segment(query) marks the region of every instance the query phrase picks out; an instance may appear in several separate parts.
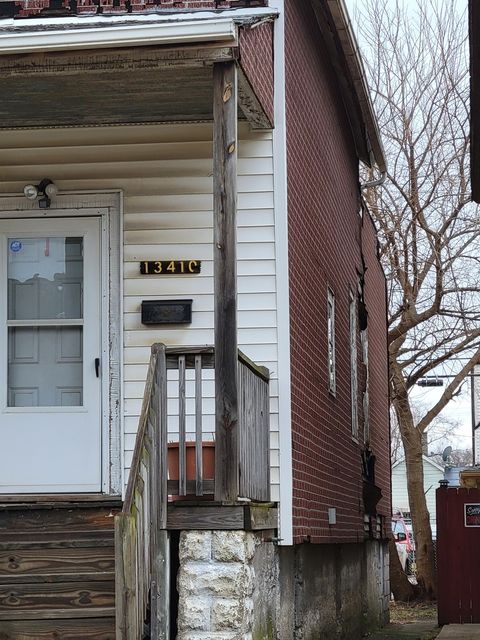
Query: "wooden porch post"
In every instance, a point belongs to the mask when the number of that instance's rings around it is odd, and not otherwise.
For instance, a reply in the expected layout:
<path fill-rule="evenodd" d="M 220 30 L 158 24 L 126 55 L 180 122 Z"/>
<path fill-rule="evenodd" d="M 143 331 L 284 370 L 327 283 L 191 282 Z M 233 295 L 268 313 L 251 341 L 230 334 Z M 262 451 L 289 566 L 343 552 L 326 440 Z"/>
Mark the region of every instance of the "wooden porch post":
<path fill-rule="evenodd" d="M 213 75 L 213 175 L 214 231 L 215 364 L 216 450 L 215 499 L 219 501 L 234 501 L 238 499 L 239 483 L 238 422 L 237 345 L 236 223 L 237 195 L 237 70 L 235 62 L 223 62 L 214 64 Z"/>

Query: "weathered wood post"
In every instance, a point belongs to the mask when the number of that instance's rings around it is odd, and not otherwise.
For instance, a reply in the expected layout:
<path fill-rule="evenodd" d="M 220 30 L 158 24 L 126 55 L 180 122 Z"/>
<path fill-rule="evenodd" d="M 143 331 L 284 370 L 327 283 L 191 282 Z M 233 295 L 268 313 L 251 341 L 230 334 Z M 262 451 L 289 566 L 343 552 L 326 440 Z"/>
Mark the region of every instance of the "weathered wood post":
<path fill-rule="evenodd" d="M 213 65 L 213 189 L 214 211 L 214 252 L 215 348 L 216 444 L 215 499 L 221 501 L 234 501 L 238 498 L 239 482 L 238 421 L 237 346 L 236 229 L 237 189 L 237 70 L 235 62 L 224 62 Z"/>

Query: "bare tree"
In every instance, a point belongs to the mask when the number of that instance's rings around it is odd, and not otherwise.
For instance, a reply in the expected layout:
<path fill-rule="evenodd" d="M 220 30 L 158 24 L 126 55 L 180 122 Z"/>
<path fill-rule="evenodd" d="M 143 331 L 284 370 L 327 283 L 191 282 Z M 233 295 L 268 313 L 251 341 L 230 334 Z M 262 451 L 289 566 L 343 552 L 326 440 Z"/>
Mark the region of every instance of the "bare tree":
<path fill-rule="evenodd" d="M 448 0 L 421 0 L 405 3 L 382 0 L 362 0 L 355 18 L 368 77 L 381 130 L 389 169 L 383 189 L 371 189 L 366 192 L 366 200 L 379 228 L 380 251 L 388 282 L 389 308 L 389 347 L 391 403 L 398 421 L 406 460 L 409 499 L 417 546 L 417 561 L 419 588 L 423 598 L 434 598 L 436 591 L 432 537 L 423 484 L 422 435 L 458 391 L 462 381 L 480 360 L 480 314 L 478 273 L 479 247 L 479 218 L 477 209 L 471 202 L 469 186 L 469 135 L 467 33 L 466 16 L 457 14 L 457 4 Z M 416 422 L 409 393 L 422 377 L 439 372 L 451 374 L 440 398 Z"/>
<path fill-rule="evenodd" d="M 460 437 L 461 422 L 453 418 L 444 416 L 441 414 L 434 418 L 422 434 L 423 446 L 423 454 L 432 456 L 432 450 L 434 449 L 441 454 L 443 448 Z M 405 454 L 398 419 L 394 409 L 392 407 L 390 424 L 391 460 L 392 465 L 399 460 L 404 460 Z M 430 408 L 425 402 L 410 398 L 410 405 L 414 424 L 418 425 Z M 470 463 L 471 461 L 471 451 L 470 453 Z"/>

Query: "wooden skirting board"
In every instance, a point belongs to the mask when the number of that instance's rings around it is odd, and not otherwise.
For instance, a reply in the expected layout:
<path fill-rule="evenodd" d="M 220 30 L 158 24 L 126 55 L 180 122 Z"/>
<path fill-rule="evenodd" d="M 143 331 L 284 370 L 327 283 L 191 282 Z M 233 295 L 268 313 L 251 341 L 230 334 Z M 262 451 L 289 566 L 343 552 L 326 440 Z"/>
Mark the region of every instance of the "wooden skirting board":
<path fill-rule="evenodd" d="M 207 501 L 203 504 L 179 501 L 168 504 L 167 521 L 167 530 L 247 530 L 251 531 L 274 530 L 278 528 L 278 509 L 275 503 L 265 503 L 252 505 L 238 504 L 228 505 Z"/>

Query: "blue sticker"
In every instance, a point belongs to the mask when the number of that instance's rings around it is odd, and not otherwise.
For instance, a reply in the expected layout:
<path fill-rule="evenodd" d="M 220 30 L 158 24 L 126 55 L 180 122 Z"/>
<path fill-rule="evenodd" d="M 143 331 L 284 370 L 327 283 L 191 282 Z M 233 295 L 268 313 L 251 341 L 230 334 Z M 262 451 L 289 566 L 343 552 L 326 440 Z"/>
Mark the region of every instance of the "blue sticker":
<path fill-rule="evenodd" d="M 10 243 L 10 250 L 13 252 L 17 252 L 21 251 L 22 247 L 22 242 L 18 240 L 12 240 Z"/>

